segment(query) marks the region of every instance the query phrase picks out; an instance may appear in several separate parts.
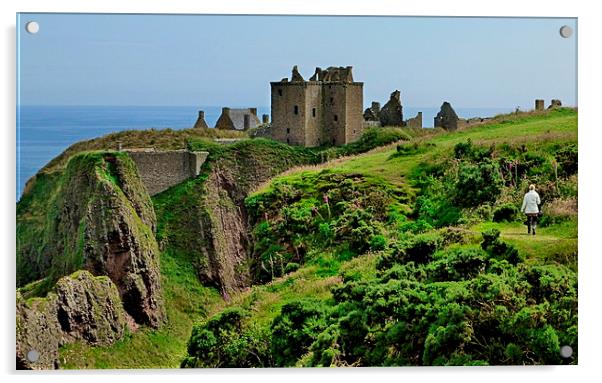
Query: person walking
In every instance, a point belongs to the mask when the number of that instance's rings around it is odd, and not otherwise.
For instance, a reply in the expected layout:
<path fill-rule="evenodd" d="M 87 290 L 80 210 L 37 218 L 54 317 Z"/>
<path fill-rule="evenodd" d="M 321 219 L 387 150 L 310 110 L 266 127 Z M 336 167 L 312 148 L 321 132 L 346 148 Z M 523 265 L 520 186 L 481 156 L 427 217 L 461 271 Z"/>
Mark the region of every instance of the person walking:
<path fill-rule="evenodd" d="M 521 211 L 526 214 L 527 218 L 528 234 L 535 235 L 538 213 L 539 215 L 539 208 L 538 206 L 541 202 L 540 198 L 538 194 L 535 190 L 535 185 L 531 184 L 529 187 L 529 191 L 524 195 Z"/>

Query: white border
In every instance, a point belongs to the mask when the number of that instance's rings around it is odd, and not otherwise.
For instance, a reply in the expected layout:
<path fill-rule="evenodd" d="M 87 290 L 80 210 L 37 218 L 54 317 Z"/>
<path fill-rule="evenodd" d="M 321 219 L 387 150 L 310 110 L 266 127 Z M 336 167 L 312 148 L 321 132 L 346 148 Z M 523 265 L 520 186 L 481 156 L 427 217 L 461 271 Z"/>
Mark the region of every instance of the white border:
<path fill-rule="evenodd" d="M 196 381 L 205 380 L 259 382 L 271 381 L 304 382 L 308 380 L 364 381 L 373 379 L 450 382 L 507 382 L 511 380 L 555 381 L 566 382 L 594 380 L 602 356 L 600 302 L 602 272 L 600 248 L 595 240 L 600 237 L 600 220 L 602 216 L 597 196 L 602 172 L 599 146 L 602 142 L 602 124 L 599 111 L 600 69 L 602 65 L 600 59 L 599 38 L 602 34 L 600 21 L 593 2 L 559 1 L 553 0 L 539 1 L 509 0 L 493 3 L 482 1 L 454 0 L 397 2 L 382 0 L 305 0 L 301 1 L 281 0 L 229 0 L 215 1 L 167 0 L 104 0 L 100 1 L 62 0 L 3 0 L 0 4 L 1 9 L 3 53 L 0 58 L 4 88 L 0 96 L 4 123 L 2 128 L 3 162 L 2 213 L 1 241 L 5 250 L 2 254 L 2 314 L 0 318 L 3 337 L 0 347 L 2 371 L 9 380 L 42 380 L 49 382 L 89 381 L 106 383 L 107 379 L 125 380 L 124 373 L 151 382 L 163 381 L 173 374 L 178 381 Z M 165 370 L 90 372 L 14 373 L 14 339 L 15 163 L 15 12 L 91 12 L 124 13 L 304 14 L 470 16 L 525 16 L 578 17 L 579 53 L 579 147 L 580 153 L 579 238 L 579 366 L 558 367 L 430 368 L 335 370 L 224 370 L 177 371 Z"/>

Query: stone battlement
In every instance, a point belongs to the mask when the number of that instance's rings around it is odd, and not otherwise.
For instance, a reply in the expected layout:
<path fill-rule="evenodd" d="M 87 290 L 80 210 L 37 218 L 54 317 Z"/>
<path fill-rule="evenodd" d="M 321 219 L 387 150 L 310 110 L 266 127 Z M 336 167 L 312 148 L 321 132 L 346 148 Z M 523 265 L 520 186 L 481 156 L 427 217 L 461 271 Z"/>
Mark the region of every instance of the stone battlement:
<path fill-rule="evenodd" d="M 153 148 L 135 148 L 131 149 L 124 149 L 132 159 L 136 165 L 142 181 L 151 196 L 159 193 L 188 179 L 196 177 L 199 175 L 202 165 L 206 160 L 209 153 L 200 151 L 196 152 L 185 150 L 157 151 Z"/>

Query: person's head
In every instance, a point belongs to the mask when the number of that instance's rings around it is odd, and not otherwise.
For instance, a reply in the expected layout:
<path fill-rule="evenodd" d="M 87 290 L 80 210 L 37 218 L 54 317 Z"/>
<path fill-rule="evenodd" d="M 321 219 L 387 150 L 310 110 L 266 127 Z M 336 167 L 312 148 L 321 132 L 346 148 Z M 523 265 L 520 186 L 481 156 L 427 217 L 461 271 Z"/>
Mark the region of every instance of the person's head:
<path fill-rule="evenodd" d="M 529 191 L 533 191 L 535 190 L 535 186 L 536 185 L 532 184 L 530 185 L 529 186 Z"/>

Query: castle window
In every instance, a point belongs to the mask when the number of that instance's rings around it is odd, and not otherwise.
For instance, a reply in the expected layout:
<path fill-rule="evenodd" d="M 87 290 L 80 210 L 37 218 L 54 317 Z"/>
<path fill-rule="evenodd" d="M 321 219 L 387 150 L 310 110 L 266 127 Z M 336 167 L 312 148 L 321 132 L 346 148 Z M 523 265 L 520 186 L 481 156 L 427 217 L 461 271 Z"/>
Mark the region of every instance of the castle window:
<path fill-rule="evenodd" d="M 290 144 L 290 140 L 288 137 L 286 141 L 287 141 L 287 144 Z"/>
<path fill-rule="evenodd" d="M 287 128 L 286 131 L 287 134 L 290 134 L 290 128 Z"/>
<path fill-rule="evenodd" d="M 338 115 L 334 115 L 334 121 L 338 121 Z"/>
<path fill-rule="evenodd" d="M 297 105 L 295 105 L 294 108 L 294 114 L 297 115 L 299 111 L 299 109 Z"/>
<path fill-rule="evenodd" d="M 312 108 L 312 117 L 316 117 L 316 108 Z"/>
<path fill-rule="evenodd" d="M 334 98 L 332 97 L 330 97 L 330 102 L 333 103 L 334 102 Z"/>
<path fill-rule="evenodd" d="M 283 92 L 282 94 L 282 89 L 278 89 L 278 95 L 281 96 L 282 96 Z"/>

